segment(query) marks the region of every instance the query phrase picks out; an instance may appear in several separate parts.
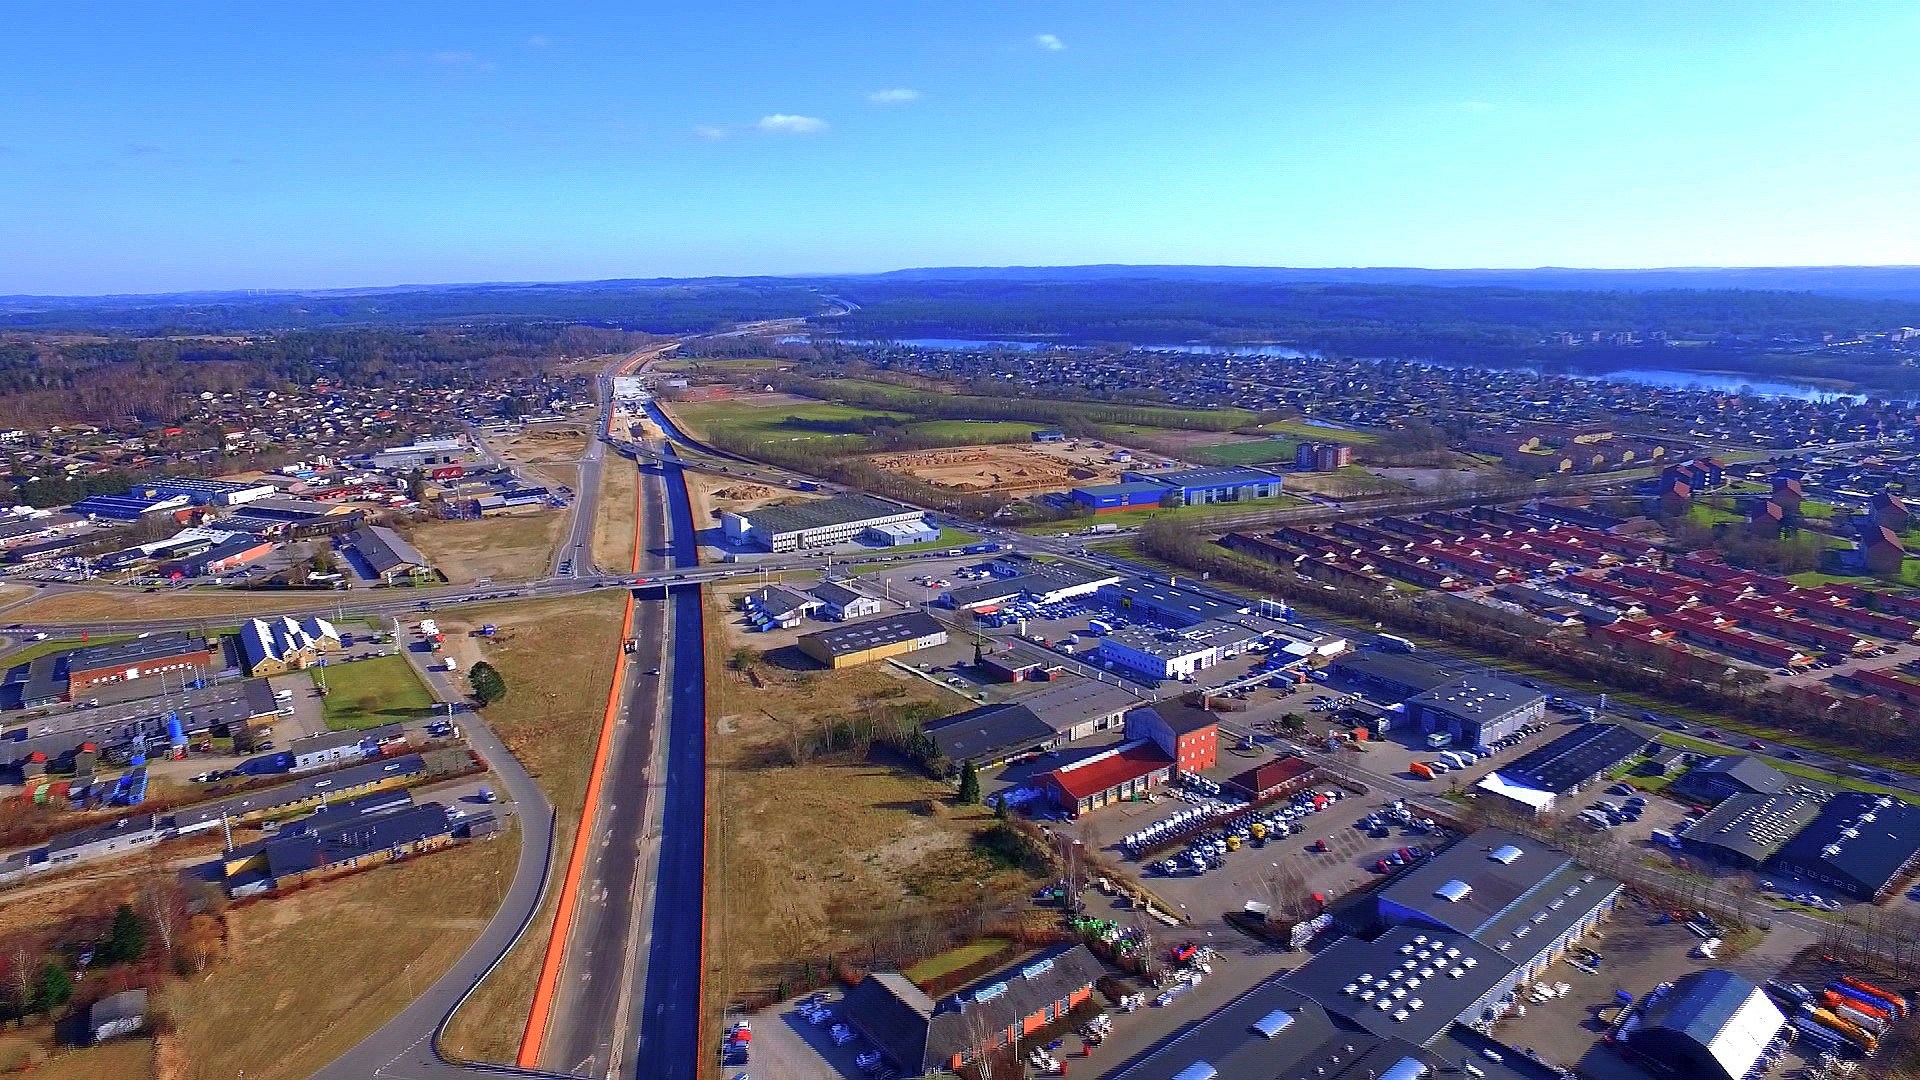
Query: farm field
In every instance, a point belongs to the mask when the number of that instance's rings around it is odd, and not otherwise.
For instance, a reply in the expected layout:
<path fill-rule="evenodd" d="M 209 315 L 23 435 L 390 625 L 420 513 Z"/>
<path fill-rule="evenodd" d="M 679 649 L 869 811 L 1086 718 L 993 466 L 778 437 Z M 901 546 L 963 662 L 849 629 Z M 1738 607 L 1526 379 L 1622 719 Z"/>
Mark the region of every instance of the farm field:
<path fill-rule="evenodd" d="M 566 512 L 548 510 L 535 513 L 471 520 L 424 520 L 404 530 L 408 538 L 452 584 L 467 584 L 485 576 L 500 581 L 523 580 L 544 576 L 567 523 Z"/>
<path fill-rule="evenodd" d="M 486 708 L 487 722 L 534 777 L 556 809 L 554 878 L 562 872 L 583 804 L 587 775 L 604 714 L 618 646 L 626 594 L 608 590 L 567 598 L 486 606 L 464 618 L 450 614 L 438 620 L 449 637 L 462 637 L 485 620 L 500 627 L 494 638 L 468 638 L 501 673 L 509 688 L 507 697 Z M 553 918 L 554 889 L 522 938 L 456 1014 L 446 1034 L 445 1049 L 450 1056 L 483 1061 L 512 1061 L 523 1031 Z M 556 655 L 568 657 L 566 665 L 553 663 Z"/>
<path fill-rule="evenodd" d="M 1029 441 L 1033 432 L 1042 429 L 1043 425 L 1021 421 L 984 421 L 947 419 L 918 422 L 908 425 L 908 432 L 929 441 L 937 441 L 943 445 L 957 446 L 984 443 L 1021 442 Z"/>
<path fill-rule="evenodd" d="M 1298 420 L 1279 420 L 1260 424 L 1256 430 L 1270 434 L 1289 436 L 1299 440 L 1343 443 L 1357 447 L 1374 446 L 1380 439 L 1376 432 L 1350 428 L 1333 428 Z"/>
<path fill-rule="evenodd" d="M 1094 516 L 1020 526 L 1020 531 L 1032 534 L 1083 533 L 1092 524 L 1111 524 L 1123 530 L 1143 526 L 1150 521 L 1161 518 L 1204 526 L 1208 520 L 1264 511 L 1290 509 L 1310 505 L 1307 501 L 1284 494 L 1274 498 L 1233 504 L 1168 508 L 1153 507 L 1105 513 Z"/>
<path fill-rule="evenodd" d="M 670 414 L 698 437 L 721 428 L 758 440 L 807 441 L 830 441 L 852 453 L 866 446 L 867 438 L 852 431 L 849 421 L 873 418 L 908 420 L 909 414 L 781 396 L 772 401 L 759 400 L 755 398 L 673 403 Z"/>
<path fill-rule="evenodd" d="M 1264 439 L 1247 439 L 1193 448 L 1182 455 L 1199 464 L 1228 466 L 1245 465 L 1264 465 L 1293 462 L 1298 443 L 1293 440 L 1268 438 Z"/>
<path fill-rule="evenodd" d="M 106 588 L 95 590 L 62 592 L 43 596 L 9 612 L 10 621 L 47 624 L 66 623 L 93 624 L 153 619 L 261 615 L 314 608 L 320 597 L 335 595 L 313 590 L 287 590 L 244 593 L 209 588 L 181 590 L 161 589 L 154 592 Z"/>
<path fill-rule="evenodd" d="M 323 713 L 327 726 L 334 730 L 358 730 L 421 717 L 432 709 L 434 700 L 405 656 L 393 655 L 311 669 L 315 684 L 327 686 L 329 692 L 323 699 Z"/>

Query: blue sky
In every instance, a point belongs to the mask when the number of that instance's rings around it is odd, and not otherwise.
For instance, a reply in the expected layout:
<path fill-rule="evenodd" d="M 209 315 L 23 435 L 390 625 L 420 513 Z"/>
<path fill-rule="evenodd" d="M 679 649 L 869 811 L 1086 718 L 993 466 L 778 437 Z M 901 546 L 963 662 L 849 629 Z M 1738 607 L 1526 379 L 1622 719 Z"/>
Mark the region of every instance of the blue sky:
<path fill-rule="evenodd" d="M 908 266 L 1144 262 L 1286 265 L 1607 266 L 1920 262 L 1920 83 L 1909 67 L 1920 7 L 1908 2 L 1686 3 L 957 3 L 350 3 L 43 4 L 10 6 L 0 53 L 0 293 L 83 293 L 629 276 L 868 271 Z"/>

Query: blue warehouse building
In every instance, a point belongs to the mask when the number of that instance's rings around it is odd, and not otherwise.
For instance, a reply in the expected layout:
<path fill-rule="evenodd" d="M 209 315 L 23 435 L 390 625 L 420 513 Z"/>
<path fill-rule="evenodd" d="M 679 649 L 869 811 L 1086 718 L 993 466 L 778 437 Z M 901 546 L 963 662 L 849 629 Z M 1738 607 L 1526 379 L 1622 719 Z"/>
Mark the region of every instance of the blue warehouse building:
<path fill-rule="evenodd" d="M 1068 496 L 1077 504 L 1089 508 L 1095 513 L 1113 512 L 1158 507 L 1169 489 L 1165 485 L 1144 481 L 1132 481 L 1120 483 L 1074 488 Z"/>
<path fill-rule="evenodd" d="M 1169 489 L 1177 493 L 1181 503 L 1188 506 L 1251 501 L 1276 497 L 1281 494 L 1283 478 L 1280 474 L 1252 467 L 1217 467 L 1158 472 L 1125 472 L 1122 481 L 1157 484 L 1163 493 Z"/>

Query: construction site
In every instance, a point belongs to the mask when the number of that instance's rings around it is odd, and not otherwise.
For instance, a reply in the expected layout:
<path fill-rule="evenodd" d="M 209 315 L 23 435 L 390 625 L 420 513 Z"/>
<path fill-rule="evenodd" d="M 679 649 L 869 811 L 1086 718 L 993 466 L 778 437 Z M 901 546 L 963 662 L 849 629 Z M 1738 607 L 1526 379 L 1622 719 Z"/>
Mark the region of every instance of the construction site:
<path fill-rule="evenodd" d="M 941 487 L 962 491 L 990 491 L 1011 496 L 1027 496 L 1118 480 L 1122 470 L 1141 467 L 1142 461 L 1129 451 L 1083 443 L 996 444 L 877 454 L 868 459 L 877 466 Z"/>

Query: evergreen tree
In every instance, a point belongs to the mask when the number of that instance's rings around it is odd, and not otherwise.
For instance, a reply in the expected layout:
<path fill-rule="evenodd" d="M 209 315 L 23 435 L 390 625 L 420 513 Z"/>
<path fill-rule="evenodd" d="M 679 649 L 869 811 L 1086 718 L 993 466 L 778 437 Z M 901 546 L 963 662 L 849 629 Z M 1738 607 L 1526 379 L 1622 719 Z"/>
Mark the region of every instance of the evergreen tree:
<path fill-rule="evenodd" d="M 981 798 L 981 787 L 977 769 L 969 762 L 963 766 L 959 780 L 958 799 L 961 804 L 977 804 Z"/>
<path fill-rule="evenodd" d="M 474 664 L 469 673 L 469 681 L 473 696 L 480 705 L 484 706 L 504 698 L 509 690 L 504 679 L 495 667 L 483 660 Z"/>
<path fill-rule="evenodd" d="M 34 985 L 31 1005 L 34 1012 L 51 1012 L 66 1005 L 73 996 L 73 985 L 70 976 L 62 965 L 49 959 L 42 966 Z"/>
<path fill-rule="evenodd" d="M 129 963 L 139 959 L 143 954 L 146 946 L 146 928 L 131 906 L 123 904 L 116 908 L 108 936 L 100 950 L 100 958 L 107 964 Z"/>

